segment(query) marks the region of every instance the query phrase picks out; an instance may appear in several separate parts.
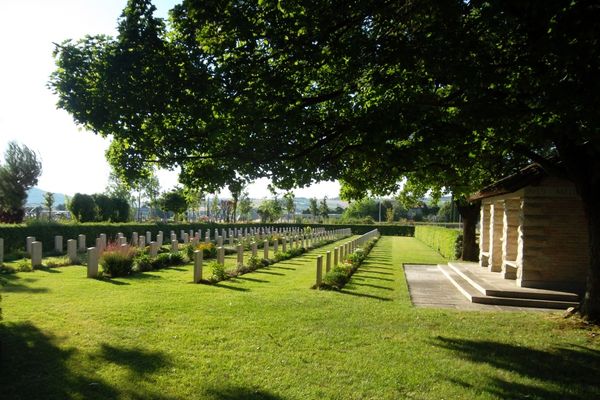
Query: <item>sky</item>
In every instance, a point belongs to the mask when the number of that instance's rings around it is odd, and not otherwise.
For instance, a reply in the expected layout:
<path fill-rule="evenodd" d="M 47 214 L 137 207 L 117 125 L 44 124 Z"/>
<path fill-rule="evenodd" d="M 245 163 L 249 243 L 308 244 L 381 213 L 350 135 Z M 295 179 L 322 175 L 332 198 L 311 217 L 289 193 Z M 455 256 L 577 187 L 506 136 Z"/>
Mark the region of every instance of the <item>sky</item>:
<path fill-rule="evenodd" d="M 66 39 L 78 39 L 87 34 L 116 34 L 117 21 L 127 0 L 0 0 L 0 114 L 0 154 L 4 154 L 8 141 L 14 141 L 27 146 L 38 153 L 41 159 L 43 171 L 36 186 L 43 190 L 71 195 L 77 192 L 91 194 L 105 191 L 110 170 L 104 155 L 110 141 L 77 126 L 67 112 L 56 108 L 57 97 L 47 88 L 48 79 L 55 66 L 52 54 L 54 43 L 59 43 Z M 297 197 L 338 197 L 340 185 L 336 182 L 321 182 L 310 187 L 294 190 Z M 251 198 L 271 197 L 267 190 L 268 180 L 264 179 L 248 186 L 248 191 Z M 158 176 L 163 190 L 168 190 L 177 184 L 177 172 L 161 171 Z M 181 1 L 169 0 L 154 0 L 158 16 L 166 17 L 169 9 Z M 220 196 L 229 196 L 228 191 L 224 190 Z"/>

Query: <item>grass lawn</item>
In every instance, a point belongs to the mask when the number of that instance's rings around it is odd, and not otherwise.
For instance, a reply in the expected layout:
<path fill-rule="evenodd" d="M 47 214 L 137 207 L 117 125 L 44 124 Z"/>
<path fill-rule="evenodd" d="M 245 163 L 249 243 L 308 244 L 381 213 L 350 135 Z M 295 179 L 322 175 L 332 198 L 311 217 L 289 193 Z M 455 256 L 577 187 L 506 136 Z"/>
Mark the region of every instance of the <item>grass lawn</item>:
<path fill-rule="evenodd" d="M 600 330 L 571 319 L 562 319 L 559 313 L 481 312 L 412 308 L 401 263 L 436 263 L 444 260 L 412 237 L 382 237 L 365 263 L 342 292 L 309 290 L 315 279 L 315 256 L 333 248 L 334 244 L 214 286 L 191 284 L 191 265 L 107 281 L 86 279 L 85 267 L 76 266 L 9 275 L 2 290 L 3 321 L 1 326 L 0 391 L 2 399 L 197 399 L 498 399 L 517 398 L 540 399 L 600 399 Z"/>

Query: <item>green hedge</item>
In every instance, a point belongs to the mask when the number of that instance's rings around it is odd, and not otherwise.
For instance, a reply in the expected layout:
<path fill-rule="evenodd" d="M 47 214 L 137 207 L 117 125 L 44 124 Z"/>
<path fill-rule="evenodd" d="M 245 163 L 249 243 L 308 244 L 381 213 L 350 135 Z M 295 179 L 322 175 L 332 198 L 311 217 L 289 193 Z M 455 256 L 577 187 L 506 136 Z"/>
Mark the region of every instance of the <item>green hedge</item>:
<path fill-rule="evenodd" d="M 435 226 L 415 226 L 414 237 L 440 253 L 441 255 L 450 260 L 454 260 L 458 258 L 457 252 L 459 252 L 458 246 L 460 246 L 462 234 L 459 230 Z"/>
<path fill-rule="evenodd" d="M 97 223 L 65 224 L 41 222 L 37 223 L 14 225 L 0 225 L 0 238 L 4 238 L 4 249 L 6 254 L 19 249 L 24 250 L 27 236 L 34 236 L 38 241 L 42 241 L 45 251 L 51 251 L 54 247 L 54 236 L 61 235 L 65 246 L 68 239 L 77 239 L 79 234 L 86 235 L 87 247 L 95 246 L 95 238 L 104 233 L 108 235 L 109 240 L 116 237 L 120 231 L 129 239 L 134 231 L 141 235 L 148 231 L 152 232 L 152 237 L 155 238 L 159 231 L 164 231 L 166 241 L 171 230 L 175 231 L 179 237 L 180 230 L 188 231 L 201 229 L 204 235 L 205 229 L 211 229 L 211 238 L 215 229 L 263 227 L 275 226 L 280 227 L 322 227 L 329 230 L 336 229 L 351 228 L 353 234 L 363 234 L 372 230 L 374 225 L 313 224 L 262 224 L 258 223 L 244 224 L 196 223 L 167 224 L 161 223 L 144 224 L 140 223 Z M 376 225 L 382 235 L 413 236 L 414 226 L 392 225 Z"/>

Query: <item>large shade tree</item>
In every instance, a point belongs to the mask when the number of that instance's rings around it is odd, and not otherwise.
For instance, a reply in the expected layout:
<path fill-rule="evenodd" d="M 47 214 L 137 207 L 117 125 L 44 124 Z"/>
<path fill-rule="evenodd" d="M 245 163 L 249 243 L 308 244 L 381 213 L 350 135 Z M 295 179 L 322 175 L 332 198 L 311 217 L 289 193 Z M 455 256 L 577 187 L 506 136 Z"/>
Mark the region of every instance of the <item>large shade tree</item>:
<path fill-rule="evenodd" d="M 342 178 L 353 187 L 387 191 L 406 174 L 425 177 L 438 187 L 453 185 L 454 175 L 445 171 L 489 171 L 490 176 L 501 176 L 512 160 L 538 161 L 549 171 L 572 180 L 582 198 L 589 221 L 591 265 L 582 313 L 593 319 L 600 319 L 600 198 L 599 71 L 600 8 L 593 1 L 507 1 L 501 2 L 445 0 L 401 1 L 238 1 L 203 2 L 188 0 L 172 10 L 172 30 L 168 33 L 163 22 L 152 16 L 153 6 L 146 0 L 130 0 L 120 20 L 118 38 L 96 36 L 56 46 L 57 69 L 50 82 L 59 97 L 59 107 L 68 110 L 79 123 L 101 135 L 113 135 L 110 160 L 125 173 L 133 175 L 146 163 L 181 167 L 184 182 L 220 186 L 237 176 L 252 178 L 269 175 L 282 188 L 308 184 L 314 180 Z"/>

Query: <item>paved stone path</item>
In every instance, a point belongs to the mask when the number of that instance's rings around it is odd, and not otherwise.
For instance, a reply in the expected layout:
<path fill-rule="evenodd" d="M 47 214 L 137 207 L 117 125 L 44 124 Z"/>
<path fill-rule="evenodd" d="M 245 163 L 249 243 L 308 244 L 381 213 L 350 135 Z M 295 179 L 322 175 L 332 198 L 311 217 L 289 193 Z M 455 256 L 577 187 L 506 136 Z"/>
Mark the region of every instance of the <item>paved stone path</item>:
<path fill-rule="evenodd" d="M 503 306 L 472 303 L 462 294 L 458 291 L 435 265 L 427 265 L 405 264 L 404 269 L 412 303 L 417 307 L 451 308 L 463 310 L 485 310 L 496 311 L 500 310 L 513 311 L 542 311 L 546 312 L 551 311 L 557 312 L 557 310 L 534 308 Z"/>

